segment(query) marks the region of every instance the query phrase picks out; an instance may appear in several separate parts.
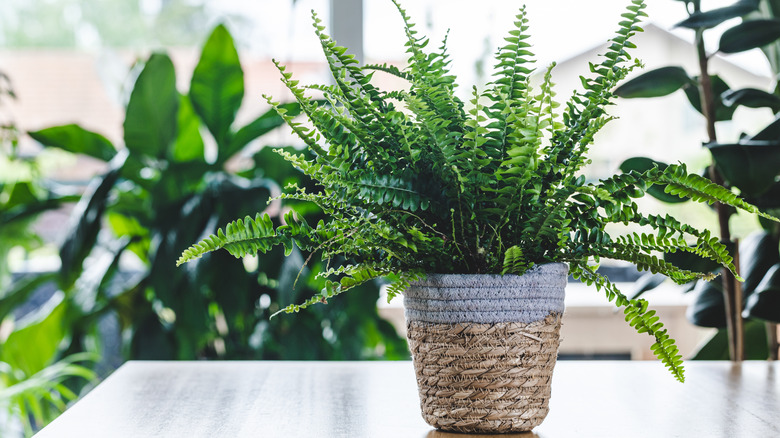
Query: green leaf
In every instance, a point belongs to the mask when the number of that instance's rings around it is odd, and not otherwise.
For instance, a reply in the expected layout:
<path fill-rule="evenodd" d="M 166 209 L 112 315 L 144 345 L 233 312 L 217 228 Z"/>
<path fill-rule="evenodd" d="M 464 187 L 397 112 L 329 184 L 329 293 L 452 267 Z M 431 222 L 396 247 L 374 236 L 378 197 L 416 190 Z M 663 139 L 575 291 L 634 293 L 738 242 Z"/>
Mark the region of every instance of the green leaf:
<path fill-rule="evenodd" d="M 682 269 L 694 272 L 712 272 L 721 267 L 717 262 L 697 255 L 693 253 L 681 251 L 678 251 L 673 253 L 669 252 L 663 255 L 664 260 Z"/>
<path fill-rule="evenodd" d="M 665 163 L 656 161 L 646 157 L 633 157 L 624 161 L 620 166 L 620 170 L 627 173 L 633 170 L 634 171 L 642 173 L 655 167 L 657 167 L 662 170 L 669 166 Z M 659 200 L 668 203 L 678 203 L 687 202 L 688 199 L 667 193 L 665 190 L 666 184 L 655 184 L 647 189 L 647 193 Z"/>
<path fill-rule="evenodd" d="M 757 108 L 768 107 L 774 112 L 780 111 L 780 97 L 774 94 L 769 93 L 765 91 L 751 88 L 746 88 L 737 90 L 729 90 L 721 96 L 724 105 L 728 107 L 733 107 L 741 105 L 746 107 Z"/>
<path fill-rule="evenodd" d="M 768 190 L 775 183 L 775 178 L 780 172 L 780 144 L 715 144 L 707 146 L 712 154 L 717 167 L 727 182 L 733 186 L 739 188 L 743 196 L 754 197 Z"/>
<path fill-rule="evenodd" d="M 724 32 L 720 38 L 719 47 L 719 51 L 725 53 L 736 53 L 762 47 L 780 39 L 780 20 L 772 20 L 759 19 L 755 20 L 748 20 Z"/>
<path fill-rule="evenodd" d="M 178 135 L 176 138 L 172 152 L 172 156 L 173 160 L 178 161 L 204 160 L 204 145 L 203 140 L 200 134 L 200 120 L 195 113 L 189 99 L 185 96 L 181 96 L 178 117 Z"/>
<path fill-rule="evenodd" d="M 695 296 L 694 302 L 687 309 L 686 316 L 691 323 L 698 326 L 705 327 L 726 328 L 725 307 L 722 282 L 719 278 L 712 281 L 698 281 L 693 292 Z"/>
<path fill-rule="evenodd" d="M 627 98 L 641 98 L 656 97 L 668 95 L 693 82 L 682 67 L 672 66 L 668 66 L 647 72 L 625 82 L 614 90 L 614 94 L 620 97 Z"/>
<path fill-rule="evenodd" d="M 43 274 L 26 276 L 18 280 L 9 286 L 0 296 L 0 321 L 4 320 L 6 317 L 14 311 L 16 307 L 24 303 L 32 293 L 45 284 L 56 280 L 57 273 L 45 273 Z"/>
<path fill-rule="evenodd" d="M 745 280 L 742 285 L 743 297 L 747 298 L 752 294 L 763 280 L 772 266 L 780 262 L 780 253 L 778 253 L 778 240 L 769 233 L 765 231 L 757 231 L 740 240 L 739 246 L 740 274 Z"/>
<path fill-rule="evenodd" d="M 74 124 L 52 127 L 37 131 L 27 132 L 32 138 L 47 147 L 56 147 L 74 153 L 87 155 L 105 161 L 110 161 L 116 153 L 116 149 L 109 140 L 99 134 L 86 130 L 78 125 Z"/>
<path fill-rule="evenodd" d="M 715 75 L 710 77 L 715 98 L 715 115 L 716 121 L 722 121 L 731 120 L 736 107 L 727 107 L 723 102 L 721 96 L 731 89 L 719 76 Z M 699 113 L 703 114 L 701 103 L 699 87 L 697 86 L 690 86 L 683 89 L 690 103 Z M 698 82 L 698 76 L 696 79 Z"/>
<path fill-rule="evenodd" d="M 744 327 L 744 340 L 745 358 L 748 360 L 766 360 L 768 357 L 768 348 L 765 323 L 758 321 L 746 321 Z M 692 360 L 730 360 L 729 356 L 728 335 L 726 329 L 720 329 L 693 355 Z"/>
<path fill-rule="evenodd" d="M 19 327 L 10 334 L 3 344 L 0 350 L 0 360 L 9 364 L 14 368 L 21 370 L 27 376 L 31 376 L 44 368 L 55 360 L 59 345 L 67 334 L 65 322 L 67 303 L 64 299 L 64 293 L 57 292 L 34 314 L 19 322 Z"/>
<path fill-rule="evenodd" d="M 83 269 L 83 263 L 93 248 L 102 225 L 102 218 L 109 199 L 109 193 L 119 178 L 128 153 L 120 152 L 111 163 L 111 168 L 102 178 L 93 180 L 87 187 L 81 199 L 74 209 L 72 215 L 76 220 L 70 227 L 60 250 L 61 265 L 60 269 L 61 277 L 61 289 L 66 290 L 73 286 Z"/>
<path fill-rule="evenodd" d="M 244 148 L 248 144 L 255 139 L 277 128 L 285 123 L 283 118 L 279 116 L 276 110 L 271 109 L 237 131 L 222 157 L 227 159 Z M 300 105 L 296 102 L 279 105 L 279 107 L 287 111 L 286 115 L 294 117 L 300 114 L 301 110 Z"/>
<path fill-rule="evenodd" d="M 730 6 L 724 7 L 703 12 L 696 12 L 692 14 L 686 19 L 676 24 L 675 27 L 684 27 L 692 29 L 705 28 L 711 28 L 716 26 L 727 20 L 745 15 L 757 9 L 759 1 L 755 0 L 742 0 Z"/>
<path fill-rule="evenodd" d="M 145 155 L 149 157 L 162 158 L 172 145 L 176 138 L 179 100 L 179 95 L 175 86 L 175 73 L 173 65 L 169 57 L 165 54 L 156 53 L 151 56 L 139 76 L 131 93 L 130 100 L 128 104 L 124 124 L 124 138 L 127 149 L 133 154 Z"/>
<path fill-rule="evenodd" d="M 755 292 L 748 297 L 743 314 L 743 318 L 753 318 L 776 323 L 780 323 L 780 262 L 770 268 L 756 288 Z"/>
<path fill-rule="evenodd" d="M 741 139 L 739 143 L 747 143 L 763 141 L 777 141 L 780 137 L 780 115 L 772 122 L 763 129 L 753 136 Z"/>
<path fill-rule="evenodd" d="M 193 73 L 189 95 L 196 113 L 200 116 L 216 140 L 219 150 L 219 157 L 226 160 L 228 151 L 224 150 L 229 143 L 230 128 L 234 120 L 244 95 L 244 75 L 232 37 L 224 25 L 219 24 L 214 30 L 203 47 L 200 59 Z"/>

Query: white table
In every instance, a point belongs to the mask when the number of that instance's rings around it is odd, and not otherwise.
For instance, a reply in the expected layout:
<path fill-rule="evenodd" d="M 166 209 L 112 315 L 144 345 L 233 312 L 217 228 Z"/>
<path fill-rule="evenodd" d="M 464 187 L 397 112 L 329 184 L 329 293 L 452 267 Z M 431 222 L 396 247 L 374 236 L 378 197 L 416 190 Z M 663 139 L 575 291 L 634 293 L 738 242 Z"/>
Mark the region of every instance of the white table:
<path fill-rule="evenodd" d="M 37 438 L 88 437 L 189 437 L 392 437 L 397 438 L 468 437 L 432 430 L 420 417 L 415 378 L 411 362 L 128 362 L 36 436 Z M 550 415 L 533 433 L 510 436 L 554 438 L 561 437 L 654 437 L 761 438 L 780 437 L 780 366 L 774 362 L 747 362 L 737 366 L 727 362 L 687 362 L 687 383 L 677 383 L 658 362 L 560 361 L 555 370 Z"/>

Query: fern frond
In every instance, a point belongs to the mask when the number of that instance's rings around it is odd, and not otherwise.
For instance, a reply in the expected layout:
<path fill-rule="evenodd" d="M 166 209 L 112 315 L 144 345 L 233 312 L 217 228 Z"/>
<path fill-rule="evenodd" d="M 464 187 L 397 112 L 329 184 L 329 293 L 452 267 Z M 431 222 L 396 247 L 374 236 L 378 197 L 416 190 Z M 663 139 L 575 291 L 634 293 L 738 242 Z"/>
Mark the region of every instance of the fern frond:
<path fill-rule="evenodd" d="M 648 310 L 648 304 L 646 300 L 642 299 L 629 300 L 608 278 L 595 272 L 595 268 L 579 263 L 571 264 L 570 271 L 573 276 L 589 286 L 594 284 L 599 291 L 604 290 L 609 301 L 614 301 L 618 307 L 624 307 L 625 320 L 640 333 L 647 333 L 655 338 L 655 342 L 651 347 L 654 354 L 669 370 L 678 381 L 685 382 L 684 371 L 682 358 L 676 345 L 674 339 L 670 338 L 666 330 L 653 310 Z"/>

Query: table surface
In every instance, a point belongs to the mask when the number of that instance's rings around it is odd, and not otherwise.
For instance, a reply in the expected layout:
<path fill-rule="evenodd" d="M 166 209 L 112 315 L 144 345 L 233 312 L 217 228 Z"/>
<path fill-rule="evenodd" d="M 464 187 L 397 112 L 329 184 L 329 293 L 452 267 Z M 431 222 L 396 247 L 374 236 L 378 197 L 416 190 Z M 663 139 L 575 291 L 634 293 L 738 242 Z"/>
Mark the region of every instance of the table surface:
<path fill-rule="evenodd" d="M 472 435 L 443 433 L 428 426 L 421 417 L 412 362 L 152 362 L 130 361 L 35 436 L 39 438 L 64 437 L 343 437 L 464 438 Z M 777 362 L 746 362 L 734 365 L 728 362 L 686 362 L 686 384 L 677 383 L 659 362 L 559 361 L 554 374 L 550 415 L 534 432 L 506 436 L 554 438 L 559 437 L 724 437 L 780 437 L 780 367 Z"/>

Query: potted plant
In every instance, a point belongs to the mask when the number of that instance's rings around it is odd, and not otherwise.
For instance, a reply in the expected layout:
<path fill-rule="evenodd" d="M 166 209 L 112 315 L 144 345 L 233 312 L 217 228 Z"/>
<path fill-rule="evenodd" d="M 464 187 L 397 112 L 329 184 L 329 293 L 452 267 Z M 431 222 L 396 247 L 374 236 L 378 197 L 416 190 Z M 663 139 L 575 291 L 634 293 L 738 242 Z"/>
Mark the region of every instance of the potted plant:
<path fill-rule="evenodd" d="M 294 245 L 307 252 L 321 252 L 324 258 L 343 257 L 349 261 L 320 274 L 329 278 L 323 291 L 304 302 L 282 309 L 292 313 L 329 299 L 361 283 L 379 277 L 390 278 L 389 299 L 404 293 L 409 336 L 425 420 L 437 428 L 467 432 L 511 432 L 533 429 L 546 416 L 551 374 L 556 357 L 564 288 L 569 274 L 606 292 L 607 298 L 625 311 L 627 321 L 640 332 L 656 337 L 652 350 L 681 382 L 684 376 L 680 352 L 644 299 L 628 300 L 593 264 L 603 258 L 629 261 L 642 270 L 661 273 L 680 283 L 715 275 L 682 270 L 656 257 L 657 252 L 689 251 L 736 271 L 724 245 L 710 234 L 668 217 L 640 213 L 634 200 L 655 184 L 663 185 L 668 193 L 702 202 L 719 202 L 758 214 L 758 210 L 723 188 L 676 165 L 620 174 L 598 182 L 588 182 L 579 173 L 595 133 L 611 119 L 604 110 L 611 100 L 613 87 L 635 66 L 627 52 L 645 6 L 642 0 L 632 0 L 601 63 L 589 66 L 594 77 L 582 79 L 584 90 L 574 95 L 558 115 L 549 67 L 536 91 L 530 86 L 531 65 L 525 12 L 522 8 L 504 46 L 497 51 L 496 78 L 466 104 L 456 97 L 445 42 L 437 52 L 427 52 L 428 38 L 420 37 L 403 8 L 393 0 L 403 19 L 410 64 L 403 70 L 387 65 L 361 66 L 326 34 L 316 13 L 313 22 L 336 84 L 303 86 L 277 62 L 283 81 L 296 98 L 311 125 L 297 122 L 269 97 L 265 97 L 316 156 L 313 160 L 281 150 L 285 158 L 319 183 L 321 190 L 313 193 L 293 185 L 280 198 L 312 201 L 331 217 L 312 226 L 290 211 L 283 226 L 274 227 L 266 214 L 235 221 L 183 252 L 178 265 L 222 247 L 238 258 L 282 245 L 290 252 Z M 371 84 L 374 72 L 390 73 L 408 81 L 408 89 L 384 91 Z M 642 225 L 647 231 L 613 237 L 606 227 L 617 223 Z M 331 104 L 319 106 L 306 91 L 320 91 Z"/>

